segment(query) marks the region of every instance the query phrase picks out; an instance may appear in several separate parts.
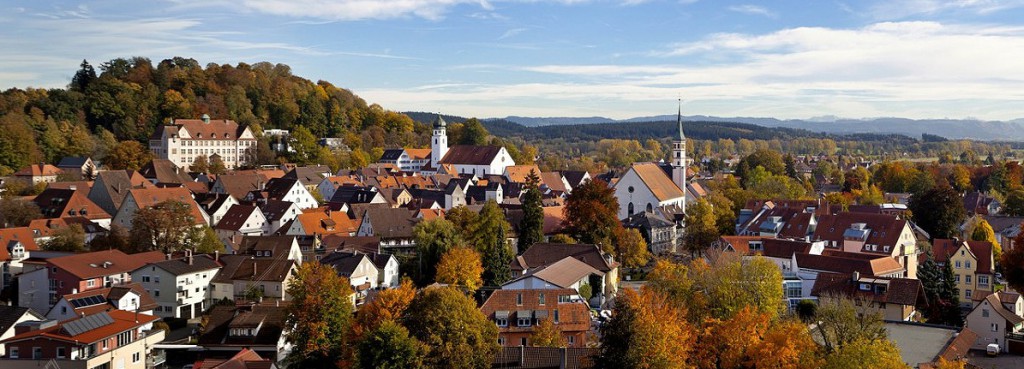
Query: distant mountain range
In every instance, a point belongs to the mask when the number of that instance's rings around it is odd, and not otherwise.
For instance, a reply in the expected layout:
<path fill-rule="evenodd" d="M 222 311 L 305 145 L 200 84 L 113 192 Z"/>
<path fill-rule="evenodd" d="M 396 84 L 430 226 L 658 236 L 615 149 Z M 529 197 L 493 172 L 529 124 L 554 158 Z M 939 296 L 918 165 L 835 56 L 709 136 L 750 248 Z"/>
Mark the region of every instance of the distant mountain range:
<path fill-rule="evenodd" d="M 952 139 L 971 139 L 987 141 L 1024 141 L 1024 118 L 1007 121 L 988 121 L 965 119 L 924 119 L 920 120 L 899 118 L 846 119 L 832 116 L 819 117 L 803 120 L 796 119 L 784 120 L 772 118 L 740 117 L 717 117 L 699 115 L 695 116 L 684 116 L 684 121 L 738 123 L 744 123 L 767 127 L 789 128 L 821 133 L 838 134 L 855 134 L 860 133 L 883 134 L 897 134 L 920 138 L 922 133 L 933 134 Z M 662 115 L 618 120 L 602 117 L 559 117 L 545 118 L 512 116 L 494 119 L 508 121 L 528 127 L 536 127 L 562 125 L 576 125 L 676 121 L 676 115 Z"/>

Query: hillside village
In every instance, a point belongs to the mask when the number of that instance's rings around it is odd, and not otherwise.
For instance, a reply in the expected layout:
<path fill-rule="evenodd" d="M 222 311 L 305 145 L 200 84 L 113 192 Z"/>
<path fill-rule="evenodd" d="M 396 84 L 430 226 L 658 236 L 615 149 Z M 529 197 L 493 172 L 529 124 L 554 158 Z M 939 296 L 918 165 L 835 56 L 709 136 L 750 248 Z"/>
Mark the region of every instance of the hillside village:
<path fill-rule="evenodd" d="M 879 202 L 833 195 L 844 190 L 816 168 L 828 158 L 803 157 L 791 168 L 797 178 L 815 179 L 817 199 L 791 199 L 782 190 L 738 205 L 733 218 L 716 219 L 710 204 L 729 190 L 720 183 L 766 175 L 739 159 L 728 164 L 737 169 L 711 174 L 703 163 L 692 160 L 680 110 L 668 160 L 635 163 L 610 172 L 543 171 L 534 163 L 516 163 L 504 146 L 448 145 L 447 122 L 438 115 L 431 124 L 430 148 L 387 148 L 377 161 L 361 168 L 334 170 L 322 165 L 255 165 L 257 137 L 267 134 L 227 119 L 175 119 L 155 131 L 148 144 L 153 157 L 137 170 L 113 170 L 88 157 L 67 157 L 56 163 L 32 164 L 3 179 L 6 188 L 43 187 L 35 196 L 4 195 L 5 227 L 0 232 L 4 307 L 0 305 L 0 367 L 101 369 L 198 368 L 282 368 L 328 356 L 311 352 L 317 333 L 344 342 L 339 331 L 310 332 L 309 320 L 329 319 L 330 307 L 351 315 L 355 326 L 372 322 L 404 293 L 420 308 L 403 311 L 406 336 L 437 308 L 417 299 L 465 299 L 486 340 L 465 345 L 478 352 L 466 367 L 522 368 L 619 367 L 613 357 L 634 355 L 610 340 L 643 324 L 618 317 L 666 307 L 647 292 L 660 291 L 690 308 L 689 316 L 719 319 L 698 340 L 707 348 L 717 344 L 712 339 L 747 324 L 733 321 L 752 308 L 767 319 L 759 335 L 786 325 L 820 339 L 786 343 L 842 351 L 828 342 L 827 321 L 815 321 L 814 312 L 846 306 L 892 341 L 900 364 L 925 369 L 968 358 L 970 350 L 1024 353 L 1024 299 L 1002 279 L 999 254 L 1014 250 L 1024 217 L 1002 215 L 1001 201 L 981 192 L 953 193 L 964 217 L 953 234 L 932 235 L 910 217 L 911 193 L 885 193 Z M 868 160 L 847 162 L 837 171 L 856 173 L 888 164 Z M 697 283 L 710 297 L 700 303 L 674 283 Z M 320 291 L 343 291 L 344 306 L 326 304 Z M 990 240 L 972 238 L 982 221 L 991 230 Z M 935 288 L 944 270 L 951 274 L 952 289 Z M 222 175 L 195 170 L 206 163 L 224 166 Z M 797 355 L 788 361 L 816 368 L 815 359 Z M 454 360 L 427 347 L 426 360 Z M 775 321 L 777 316 L 799 317 L 809 324 Z M 744 287 L 726 288 L 713 281 L 731 279 Z M 19 211 L 35 215 L 16 226 Z M 357 333 L 353 337 L 377 332 L 372 324 Z M 671 355 L 695 356 L 684 349 Z M 276 149 L 289 151 L 288 139 Z"/>

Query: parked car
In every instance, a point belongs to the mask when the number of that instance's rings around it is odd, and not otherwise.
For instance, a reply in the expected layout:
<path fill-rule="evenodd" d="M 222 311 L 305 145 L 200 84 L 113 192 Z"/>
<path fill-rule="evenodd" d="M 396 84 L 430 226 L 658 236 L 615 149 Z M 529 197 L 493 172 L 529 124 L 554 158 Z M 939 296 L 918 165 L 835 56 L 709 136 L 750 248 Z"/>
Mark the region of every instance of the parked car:
<path fill-rule="evenodd" d="M 1000 353 L 1000 348 L 998 344 L 992 343 L 994 344 L 988 344 L 986 348 L 986 352 L 988 356 L 996 356 Z"/>

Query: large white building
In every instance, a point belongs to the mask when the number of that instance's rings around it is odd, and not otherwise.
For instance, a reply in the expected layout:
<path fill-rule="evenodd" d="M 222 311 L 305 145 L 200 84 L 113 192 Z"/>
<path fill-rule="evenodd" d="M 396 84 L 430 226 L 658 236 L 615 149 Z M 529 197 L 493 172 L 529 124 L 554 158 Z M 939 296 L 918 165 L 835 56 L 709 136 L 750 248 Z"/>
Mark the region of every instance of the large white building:
<path fill-rule="evenodd" d="M 620 206 L 618 216 L 622 220 L 634 214 L 642 212 L 654 212 L 656 208 L 667 207 L 677 208 L 685 214 L 686 204 L 687 173 L 686 140 L 683 132 L 681 106 L 677 117 L 678 131 L 678 138 L 674 140 L 671 159 L 668 166 L 664 166 L 653 163 L 635 163 L 626 171 L 614 185 L 615 194 Z"/>
<path fill-rule="evenodd" d="M 214 155 L 219 156 L 227 168 L 231 169 L 249 165 L 254 163 L 257 140 L 251 130 L 247 127 L 230 120 L 211 120 L 209 116 L 204 114 L 201 119 L 182 119 L 172 120 L 171 124 L 158 127 L 150 139 L 150 148 L 155 157 L 169 160 L 178 166 L 186 170 L 197 157 L 205 156 L 209 162 Z"/>

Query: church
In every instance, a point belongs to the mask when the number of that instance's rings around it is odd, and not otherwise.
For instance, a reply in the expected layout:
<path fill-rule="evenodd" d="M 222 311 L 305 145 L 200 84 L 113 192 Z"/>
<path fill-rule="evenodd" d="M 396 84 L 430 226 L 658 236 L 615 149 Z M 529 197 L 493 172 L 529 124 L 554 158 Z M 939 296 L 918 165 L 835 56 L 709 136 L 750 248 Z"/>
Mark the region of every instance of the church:
<path fill-rule="evenodd" d="M 496 146 L 456 145 L 449 147 L 446 133 L 447 123 L 439 114 L 433 125 L 429 162 L 420 167 L 419 171 L 424 174 L 442 173 L 453 175 L 472 175 L 476 176 L 495 175 L 502 175 L 506 167 L 516 165 L 512 158 L 504 147 Z M 412 151 L 417 149 L 403 149 L 407 151 Z"/>
<path fill-rule="evenodd" d="M 641 212 L 653 213 L 657 209 L 676 209 L 673 211 L 685 215 L 686 201 L 687 175 L 688 163 L 686 153 L 686 139 L 684 134 L 680 102 L 680 109 L 677 116 L 678 136 L 673 142 L 671 158 L 667 166 L 656 163 L 635 163 L 624 173 L 620 177 L 614 185 L 615 195 L 620 205 L 618 217 L 624 219 Z"/>

